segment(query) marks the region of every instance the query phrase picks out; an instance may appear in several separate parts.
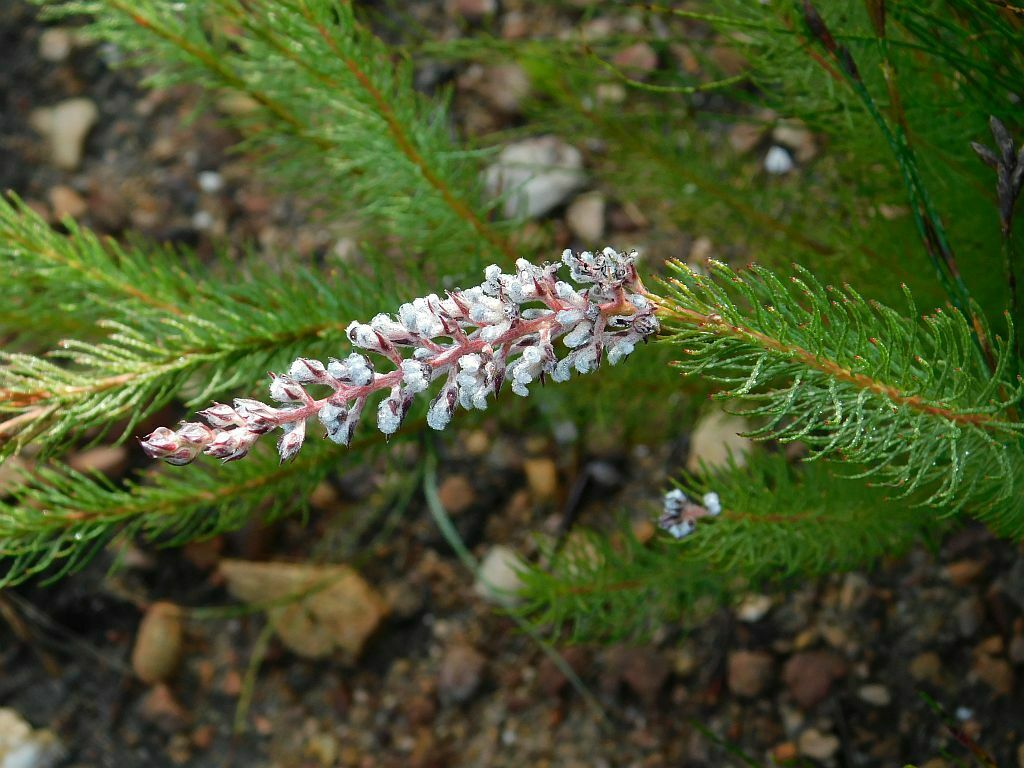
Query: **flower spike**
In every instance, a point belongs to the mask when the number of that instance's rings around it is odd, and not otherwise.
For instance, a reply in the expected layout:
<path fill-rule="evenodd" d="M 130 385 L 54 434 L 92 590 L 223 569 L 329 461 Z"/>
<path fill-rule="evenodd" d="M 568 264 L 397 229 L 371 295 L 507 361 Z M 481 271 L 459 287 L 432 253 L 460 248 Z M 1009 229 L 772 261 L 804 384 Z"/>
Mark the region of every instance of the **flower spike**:
<path fill-rule="evenodd" d="M 561 262 L 538 267 L 520 258 L 514 274 L 504 274 L 496 264 L 486 268 L 484 282 L 472 289 L 448 291 L 443 299 L 434 293 L 401 306 L 396 317 L 378 313 L 369 323 L 351 322 L 346 334 L 354 346 L 389 363 L 392 370 L 378 371 L 367 355 L 355 351 L 342 360 L 296 359 L 285 373 L 271 374 L 270 397 L 278 406 L 240 397 L 230 406 L 217 403 L 198 414 L 208 423 L 186 422 L 175 431 L 162 426 L 139 441 L 147 455 L 177 465 L 191 463 L 201 452 L 229 462 L 246 456 L 260 436 L 280 428 L 283 433 L 277 444 L 282 463 L 295 457 L 304 442 L 306 420 L 318 418 L 331 441 L 348 446 L 369 396 L 379 391 L 388 393 L 376 406 L 376 425 L 388 437 L 400 428 L 416 395 L 427 390 L 435 379 L 445 380 L 428 409 L 427 424 L 435 430 L 445 429 L 458 408 L 484 410 L 508 379 L 514 393 L 526 397 L 535 382 L 568 380 L 573 370 L 585 374 L 598 369 L 603 354 L 613 366 L 632 353 L 637 343 L 658 332 L 660 325 L 634 266 L 636 255 L 607 248 L 598 253 L 563 251 Z M 317 400 L 306 391 L 306 385 L 329 386 L 334 392 Z M 566 266 L 575 285 L 556 279 Z"/>

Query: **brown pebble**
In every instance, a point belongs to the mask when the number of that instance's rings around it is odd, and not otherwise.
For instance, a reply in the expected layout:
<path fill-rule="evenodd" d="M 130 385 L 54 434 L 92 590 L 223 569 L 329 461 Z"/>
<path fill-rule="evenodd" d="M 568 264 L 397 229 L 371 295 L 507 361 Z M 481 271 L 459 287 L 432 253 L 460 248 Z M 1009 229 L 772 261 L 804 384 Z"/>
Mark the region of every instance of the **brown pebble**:
<path fill-rule="evenodd" d="M 927 681 L 933 683 L 939 683 L 942 669 L 942 661 L 935 652 L 927 651 L 918 655 L 912 659 L 909 666 L 909 670 L 911 677 L 918 681 Z"/>
<path fill-rule="evenodd" d="M 977 578 L 984 571 L 986 563 L 978 560 L 964 559 L 949 564 L 944 568 L 943 573 L 946 579 L 952 584 L 959 587 L 966 586 Z"/>
<path fill-rule="evenodd" d="M 476 693 L 482 682 L 486 659 L 473 647 L 465 643 L 458 643 L 448 647 L 444 654 L 438 673 L 437 686 L 439 696 L 443 702 L 465 702 Z"/>
<path fill-rule="evenodd" d="M 438 497 L 442 505 L 449 514 L 457 515 L 471 507 L 475 500 L 475 492 L 469 480 L 463 475 L 449 475 L 441 483 L 438 489 Z"/>
<path fill-rule="evenodd" d="M 140 714 L 142 719 L 150 723 L 166 733 L 174 733 L 181 730 L 187 726 L 190 720 L 189 714 L 175 698 L 168 687 L 164 684 L 157 684 L 145 695 L 140 704 Z"/>
<path fill-rule="evenodd" d="M 191 743 L 195 748 L 204 750 L 209 748 L 213 742 L 216 732 L 214 726 L 207 724 L 197 728 L 192 732 L 191 739 Z"/>
<path fill-rule="evenodd" d="M 791 741 L 786 741 L 777 745 L 773 748 L 771 753 L 773 758 L 776 762 L 783 763 L 795 760 L 798 755 L 797 745 Z"/>
<path fill-rule="evenodd" d="M 728 686 L 737 696 L 745 698 L 755 698 L 762 693 L 772 678 L 774 661 L 770 654 L 760 651 L 739 650 L 729 654 L 727 665 L 727 674 Z"/>
<path fill-rule="evenodd" d="M 783 680 L 796 703 L 805 710 L 812 708 L 826 698 L 833 682 L 846 674 L 846 664 L 839 655 L 826 651 L 808 651 L 795 654 L 786 662 L 783 672 Z"/>
<path fill-rule="evenodd" d="M 243 683 L 241 674 L 235 669 L 228 669 L 224 674 L 221 683 L 220 689 L 223 694 L 230 697 L 237 697 L 241 694 Z"/>
<path fill-rule="evenodd" d="M 131 660 L 133 670 L 138 678 L 149 685 L 165 680 L 172 675 L 179 662 L 182 653 L 183 631 L 181 611 L 178 606 L 168 602 L 156 602 L 149 607 L 140 624 L 133 649 Z"/>
<path fill-rule="evenodd" d="M 61 219 L 66 216 L 77 219 L 87 212 L 87 205 L 84 199 L 71 187 L 64 185 L 57 185 L 50 189 L 47 195 L 55 217 Z"/>
<path fill-rule="evenodd" d="M 535 497 L 540 500 L 548 500 L 554 496 L 558 487 L 558 479 L 557 468 L 554 461 L 549 458 L 533 458 L 524 460 L 523 465 L 529 487 Z"/>
<path fill-rule="evenodd" d="M 974 662 L 971 673 L 974 677 L 988 685 L 997 695 L 1010 696 L 1013 691 L 1015 682 L 1013 669 L 1006 660 L 985 655 L 979 655 Z"/>

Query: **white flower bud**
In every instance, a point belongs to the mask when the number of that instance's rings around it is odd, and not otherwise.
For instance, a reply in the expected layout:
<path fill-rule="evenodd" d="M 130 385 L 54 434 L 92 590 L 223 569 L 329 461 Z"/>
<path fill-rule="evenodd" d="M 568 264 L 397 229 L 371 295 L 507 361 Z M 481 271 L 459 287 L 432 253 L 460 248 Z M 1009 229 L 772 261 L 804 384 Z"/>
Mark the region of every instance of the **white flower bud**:
<path fill-rule="evenodd" d="M 582 309 L 578 308 L 571 308 L 573 309 L 562 310 L 556 313 L 556 321 L 563 326 L 570 326 L 575 324 L 584 319 L 584 313 Z"/>
<path fill-rule="evenodd" d="M 390 345 L 387 339 L 368 324 L 353 321 L 346 329 L 346 333 L 349 339 L 355 346 L 375 352 L 382 353 L 390 349 Z"/>
<path fill-rule="evenodd" d="M 196 446 L 203 446 L 210 442 L 214 439 L 216 433 L 207 426 L 197 422 L 186 422 L 175 433 L 178 438 L 186 443 Z"/>
<path fill-rule="evenodd" d="M 435 430 L 441 431 L 447 426 L 454 414 L 457 400 L 455 388 L 446 384 L 437 397 L 431 404 L 428 410 L 427 419 L 428 426 Z"/>
<path fill-rule="evenodd" d="M 635 345 L 633 341 L 627 337 L 620 337 L 613 344 L 607 347 L 607 356 L 608 360 L 611 365 L 616 365 L 634 351 Z"/>
<path fill-rule="evenodd" d="M 433 369 L 426 363 L 412 359 L 407 359 L 402 361 L 401 368 L 403 375 L 403 381 L 409 393 L 416 393 L 421 392 L 428 388 Z"/>
<path fill-rule="evenodd" d="M 588 343 L 592 337 L 593 324 L 588 321 L 581 321 L 568 333 L 563 338 L 563 343 L 566 347 L 573 348 L 579 347 Z"/>
<path fill-rule="evenodd" d="M 301 386 L 289 376 L 285 375 L 280 375 L 274 377 L 270 387 L 270 397 L 276 401 L 284 403 L 300 401 L 304 399 L 305 392 Z"/>
<path fill-rule="evenodd" d="M 715 492 L 709 492 L 704 494 L 702 499 L 704 507 L 707 509 L 709 515 L 714 516 L 720 515 L 722 510 L 719 495 Z"/>
<path fill-rule="evenodd" d="M 318 383 L 323 381 L 326 370 L 325 366 L 320 361 L 306 358 L 299 358 L 291 364 L 287 375 L 296 382 L 301 384 Z"/>
<path fill-rule="evenodd" d="M 510 330 L 511 325 L 507 320 L 493 325 L 483 326 L 480 331 L 480 338 L 489 343 L 494 343 Z"/>
<path fill-rule="evenodd" d="M 246 428 L 259 434 L 265 433 L 277 426 L 276 418 L 280 412 L 261 402 L 252 399 L 236 398 L 233 402 L 235 410 L 244 420 Z"/>
<path fill-rule="evenodd" d="M 306 424 L 304 420 L 289 422 L 283 425 L 284 433 L 278 442 L 277 447 L 280 457 L 281 464 L 294 458 L 302 446 L 305 436 L 305 428 Z"/>
<path fill-rule="evenodd" d="M 244 428 L 237 428 L 218 433 L 216 437 L 204 450 L 206 454 L 222 459 L 225 463 L 243 458 L 249 451 L 260 435 L 252 430 Z"/>
<path fill-rule="evenodd" d="M 582 374 L 589 373 L 597 367 L 598 359 L 598 354 L 595 346 L 588 346 L 577 350 L 574 361 L 574 365 L 577 371 Z"/>
<path fill-rule="evenodd" d="M 245 420 L 232 408 L 226 404 L 216 403 L 214 405 L 197 413 L 208 422 L 208 424 L 215 429 L 224 429 L 226 428 L 245 425 Z"/>

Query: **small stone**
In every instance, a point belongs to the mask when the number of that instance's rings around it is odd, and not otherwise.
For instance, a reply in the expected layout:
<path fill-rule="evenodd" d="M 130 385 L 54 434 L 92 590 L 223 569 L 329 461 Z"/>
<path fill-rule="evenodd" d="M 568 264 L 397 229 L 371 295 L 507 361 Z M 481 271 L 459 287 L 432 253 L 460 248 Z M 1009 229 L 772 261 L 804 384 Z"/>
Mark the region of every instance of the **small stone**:
<path fill-rule="evenodd" d="M 65 749 L 55 734 L 48 729 L 35 730 L 18 712 L 10 708 L 0 708 L 0 768 L 52 768 L 62 761 L 66 755 Z"/>
<path fill-rule="evenodd" d="M 553 498 L 558 488 L 558 479 L 556 463 L 550 458 L 543 457 L 541 458 L 532 458 L 524 460 L 523 467 L 529 487 L 535 498 L 542 500 L 547 500 Z"/>
<path fill-rule="evenodd" d="M 521 112 L 523 102 L 529 97 L 531 85 L 529 77 L 522 67 L 513 62 L 484 68 L 474 88 L 496 110 L 507 115 L 515 115 Z"/>
<path fill-rule="evenodd" d="M 78 168 L 82 158 L 85 138 L 98 119 L 100 113 L 94 102 L 86 98 L 81 97 L 63 101 L 52 107 L 35 109 L 30 116 L 30 122 L 35 129 L 49 140 L 53 165 L 62 170 L 74 170 Z"/>
<path fill-rule="evenodd" d="M 175 698 L 167 685 L 161 683 L 151 688 L 140 703 L 140 714 L 143 720 L 152 724 L 166 733 L 174 733 L 183 730 L 190 722 L 190 715 Z"/>
<path fill-rule="evenodd" d="M 785 120 L 775 126 L 772 132 L 772 139 L 779 144 L 793 151 L 798 161 L 807 162 L 814 158 L 817 153 L 817 145 L 813 134 L 802 122 L 795 120 Z"/>
<path fill-rule="evenodd" d="M 647 42 L 638 42 L 617 52 L 612 58 L 612 63 L 624 71 L 627 76 L 640 79 L 656 69 L 658 65 L 658 57 L 656 52 Z"/>
<path fill-rule="evenodd" d="M 331 732 L 321 732 L 313 735 L 305 744 L 304 755 L 325 768 L 336 765 L 339 748 L 339 742 Z"/>
<path fill-rule="evenodd" d="M 571 232 L 585 244 L 589 247 L 596 244 L 604 234 L 605 222 L 605 197 L 599 192 L 593 192 L 578 196 L 569 206 L 566 213 L 566 221 Z"/>
<path fill-rule="evenodd" d="M 833 682 L 846 674 L 846 665 L 838 655 L 827 651 L 808 651 L 795 654 L 786 663 L 783 670 L 783 679 L 795 702 L 802 708 L 806 710 L 810 709 L 826 698 Z"/>
<path fill-rule="evenodd" d="M 852 572 L 845 575 L 839 597 L 840 607 L 845 611 L 855 610 L 864 606 L 871 594 L 870 582 L 861 574 Z"/>
<path fill-rule="evenodd" d="M 458 515 L 471 507 L 475 500 L 475 492 L 469 480 L 463 475 L 449 475 L 443 480 L 438 488 L 438 497 L 445 510 L 452 515 Z"/>
<path fill-rule="evenodd" d="M 756 148 L 765 132 L 765 126 L 751 123 L 741 123 L 735 125 L 729 130 L 728 137 L 729 143 L 738 154 L 745 154 Z"/>
<path fill-rule="evenodd" d="M 469 700 L 480 687 L 486 662 L 484 656 L 471 646 L 464 643 L 457 643 L 448 647 L 444 653 L 438 673 L 437 688 L 440 699 L 447 703 L 457 703 Z"/>
<path fill-rule="evenodd" d="M 737 607 L 735 612 L 738 620 L 747 623 L 756 623 L 765 617 L 771 609 L 772 605 L 772 601 L 769 596 L 760 594 L 750 594 L 743 597 Z"/>
<path fill-rule="evenodd" d="M 943 574 L 947 580 L 955 586 L 961 587 L 966 586 L 976 579 L 984 570 L 986 564 L 979 560 L 964 559 L 948 564 L 943 570 Z"/>
<path fill-rule="evenodd" d="M 772 748 L 771 753 L 775 762 L 784 764 L 792 762 L 797 758 L 799 753 L 797 745 L 791 741 L 785 741 Z"/>
<path fill-rule="evenodd" d="M 109 476 L 117 476 L 124 472 L 128 463 L 128 450 L 123 446 L 100 446 L 73 455 L 68 462 L 70 467 L 76 471 L 86 473 L 97 472 Z"/>
<path fill-rule="evenodd" d="M 55 27 L 44 30 L 39 39 L 39 56 L 47 62 L 58 63 L 65 61 L 70 55 L 74 46 L 74 38 L 72 32 L 65 28 Z"/>
<path fill-rule="evenodd" d="M 49 190 L 47 194 L 50 205 L 56 218 L 61 219 L 65 217 L 80 218 L 87 210 L 88 206 L 84 199 L 71 187 L 64 185 L 57 185 Z"/>
<path fill-rule="evenodd" d="M 464 445 L 467 452 L 472 456 L 478 457 L 484 455 L 489 449 L 491 442 L 487 433 L 482 430 L 474 430 L 465 435 L 465 441 Z"/>
<path fill-rule="evenodd" d="M 710 469 L 727 465 L 730 455 L 738 466 L 744 466 L 746 454 L 751 450 L 753 443 L 749 438 L 743 437 L 738 433 L 749 431 L 750 425 L 744 418 L 728 414 L 719 410 L 713 410 L 702 417 L 691 435 L 689 455 L 687 459 L 687 469 L 691 472 L 700 472 L 703 465 Z"/>
<path fill-rule="evenodd" d="M 976 645 L 974 649 L 974 653 L 980 653 L 995 656 L 1003 655 L 1005 648 L 1005 644 L 1001 635 L 996 634 L 986 638 Z"/>
<path fill-rule="evenodd" d="M 794 169 L 795 165 L 791 156 L 787 150 L 777 145 L 773 145 L 768 151 L 765 156 L 763 164 L 766 172 L 773 175 L 784 175 L 790 172 Z"/>
<path fill-rule="evenodd" d="M 953 614 L 960 637 L 969 638 L 976 634 L 980 627 L 984 618 L 984 607 L 980 599 L 974 595 L 961 599 L 954 608 Z"/>
<path fill-rule="evenodd" d="M 940 681 L 942 668 L 942 663 L 940 657 L 934 652 L 926 651 L 914 657 L 911 661 L 909 667 L 910 674 L 915 680 L 923 682 L 926 681 L 937 685 Z"/>
<path fill-rule="evenodd" d="M 664 654 L 652 646 L 632 647 L 621 645 L 609 650 L 605 658 L 607 669 L 603 685 L 607 689 L 614 690 L 621 682 L 648 706 L 652 707 L 671 672 L 670 665 Z"/>
<path fill-rule="evenodd" d="M 763 692 L 772 678 L 774 667 L 774 660 L 767 652 L 739 650 L 729 654 L 727 665 L 727 677 L 729 689 L 738 696 L 745 698 L 756 698 Z"/>
<path fill-rule="evenodd" d="M 509 547 L 501 545 L 495 545 L 488 551 L 479 568 L 474 588 L 476 592 L 491 602 L 502 605 L 511 605 L 516 602 L 523 585 L 520 573 L 524 565 L 516 552 Z"/>
<path fill-rule="evenodd" d="M 133 670 L 139 679 L 149 685 L 168 679 L 173 673 L 178 665 L 182 653 L 183 637 L 183 628 L 181 610 L 178 606 L 168 602 L 155 602 L 148 608 L 140 624 L 133 649 L 131 660 Z"/>
<path fill-rule="evenodd" d="M 996 658 L 986 655 L 978 655 L 975 660 L 972 668 L 971 675 L 991 688 L 997 695 L 1008 696 L 1012 694 L 1015 682 L 1013 669 L 1005 659 Z"/>
<path fill-rule="evenodd" d="M 798 746 L 801 755 L 817 760 L 829 760 L 838 752 L 840 745 L 839 739 L 834 734 L 824 734 L 814 728 L 809 728 L 799 735 Z"/>
<path fill-rule="evenodd" d="M 858 690 L 858 696 L 865 702 L 873 706 L 880 707 L 888 706 L 891 702 L 891 694 L 887 687 L 881 684 L 867 684 L 862 686 Z"/>
<path fill-rule="evenodd" d="M 224 180 L 220 173 L 213 171 L 201 171 L 197 177 L 197 182 L 201 191 L 208 194 L 214 194 L 222 190 L 224 185 Z"/>
<path fill-rule="evenodd" d="M 584 185 L 586 178 L 583 168 L 583 158 L 579 150 L 554 136 L 542 136 L 508 144 L 499 154 L 496 162 L 485 171 L 485 182 L 491 196 L 504 196 L 504 213 L 507 218 L 538 218 L 567 201 L 571 195 Z"/>

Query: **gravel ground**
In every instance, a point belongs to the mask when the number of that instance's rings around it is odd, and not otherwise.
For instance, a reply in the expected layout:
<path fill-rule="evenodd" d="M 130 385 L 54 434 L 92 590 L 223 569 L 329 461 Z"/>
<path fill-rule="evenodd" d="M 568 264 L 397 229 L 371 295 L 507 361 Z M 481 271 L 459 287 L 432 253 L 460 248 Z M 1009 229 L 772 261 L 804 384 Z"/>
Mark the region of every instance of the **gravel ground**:
<path fill-rule="evenodd" d="M 538 766 L 649 766 L 816 765 L 864 768 L 912 763 L 930 768 L 973 764 L 966 743 L 982 746 L 1001 768 L 1024 767 L 1024 560 L 1022 550 L 969 525 L 932 552 L 920 550 L 876 569 L 797 584 L 784 594 L 752 595 L 695 623 L 684 618 L 660 628 L 648 644 L 560 648 L 590 694 L 585 698 L 561 675 L 541 648 L 490 603 L 438 534 L 419 492 L 401 509 L 401 532 L 375 544 L 360 568 L 375 597 L 366 604 L 377 628 L 356 660 L 341 650 L 312 661 L 266 631 L 264 616 L 238 608 L 224 559 L 313 561 L 359 505 L 377 503 L 393 492 L 368 468 L 319 489 L 309 523 L 288 520 L 268 530 L 254 527 L 179 551 L 127 550 L 121 570 L 108 574 L 109 557 L 51 587 L 29 585 L 0 595 L 0 704 L 57 736 L 73 766 Z M 210 252 L 216 242 L 255 243 L 268 252 L 285 243 L 307 258 L 340 246 L 339 228 L 307 219 L 301 204 L 272 195 L 228 149 L 236 138 L 209 112 L 187 123 L 198 95 L 187 89 L 149 93 L 131 73 L 113 72 L 104 60 L 113 53 L 79 45 L 72 30 L 44 28 L 22 5 L 7 2 L 0 10 L 0 44 L 6 52 L 0 79 L 0 181 L 50 217 L 66 211 L 106 235 L 132 232 Z M 678 458 L 668 445 L 566 460 L 545 439 L 504 436 L 486 425 L 457 438 L 440 465 L 441 496 L 475 555 L 497 561 L 506 549 L 530 553 L 530 531 L 557 529 L 569 494 L 585 466 L 614 467 L 606 494 L 585 504 L 581 519 L 601 520 L 629 488 L 657 488 Z M 77 163 L 56 166 L 53 146 L 40 133 L 38 111 L 84 98 L 94 111 Z M 455 103 L 465 131 L 501 120 L 478 110 L 479 73 L 462 74 Z M 102 448 L 72 458 L 116 477 L 141 462 L 136 449 Z M 594 216 L 593 204 L 575 207 L 574 217 Z M 507 11 L 503 28 L 516 28 L 515 11 Z M 91 111 L 77 102 L 87 125 Z M 233 727 L 240 710 L 245 728 Z"/>

